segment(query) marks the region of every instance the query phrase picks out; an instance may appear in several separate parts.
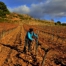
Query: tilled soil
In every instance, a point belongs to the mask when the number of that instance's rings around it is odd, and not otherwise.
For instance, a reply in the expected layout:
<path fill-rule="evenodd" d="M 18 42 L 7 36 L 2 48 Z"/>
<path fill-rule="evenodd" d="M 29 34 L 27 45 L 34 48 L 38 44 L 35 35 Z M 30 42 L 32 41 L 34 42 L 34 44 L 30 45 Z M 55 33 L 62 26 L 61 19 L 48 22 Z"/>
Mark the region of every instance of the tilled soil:
<path fill-rule="evenodd" d="M 39 38 L 39 40 L 38 47 L 36 53 L 35 50 L 35 46 L 36 46 L 35 42 L 32 43 L 31 52 L 24 53 L 23 50 L 25 42 L 25 36 L 26 32 L 23 26 L 24 25 L 21 25 L 19 26 L 10 33 L 2 38 L 0 41 L 0 66 L 66 66 L 66 52 L 63 52 L 66 50 L 62 47 L 61 51 L 58 47 L 57 47 L 51 44 L 52 43 L 48 44 L 49 43 L 43 40 L 45 39 Z M 25 28 L 27 29 L 26 26 Z M 51 50 L 50 48 L 51 46 Z M 62 50 L 63 49 L 65 50 Z"/>

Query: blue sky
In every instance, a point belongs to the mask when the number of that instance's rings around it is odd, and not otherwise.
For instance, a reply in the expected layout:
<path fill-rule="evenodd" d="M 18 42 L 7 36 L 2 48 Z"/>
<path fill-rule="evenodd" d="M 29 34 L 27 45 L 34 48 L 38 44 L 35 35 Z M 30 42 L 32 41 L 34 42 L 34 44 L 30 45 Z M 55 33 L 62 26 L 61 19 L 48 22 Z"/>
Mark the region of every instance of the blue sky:
<path fill-rule="evenodd" d="M 54 19 L 55 22 L 60 21 L 63 23 L 63 22 L 66 23 L 66 0 L 0 0 L 1 1 L 3 1 L 7 6 L 10 11 L 13 12 L 24 14 L 29 14 L 29 15 L 34 17 L 35 18 L 44 19 L 49 20 Z"/>

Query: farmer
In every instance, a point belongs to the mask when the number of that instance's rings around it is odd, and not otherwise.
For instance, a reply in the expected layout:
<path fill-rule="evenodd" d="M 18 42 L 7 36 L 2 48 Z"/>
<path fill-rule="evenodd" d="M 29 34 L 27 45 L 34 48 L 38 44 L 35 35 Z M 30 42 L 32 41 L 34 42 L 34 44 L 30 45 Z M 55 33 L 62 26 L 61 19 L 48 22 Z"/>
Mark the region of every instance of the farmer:
<path fill-rule="evenodd" d="M 38 38 L 38 35 L 34 33 L 33 28 L 30 28 L 29 31 L 28 30 L 25 38 L 25 44 L 23 52 L 26 53 L 26 46 L 28 46 L 28 52 L 31 51 L 31 45 L 32 41 L 36 41 L 34 40 Z"/>

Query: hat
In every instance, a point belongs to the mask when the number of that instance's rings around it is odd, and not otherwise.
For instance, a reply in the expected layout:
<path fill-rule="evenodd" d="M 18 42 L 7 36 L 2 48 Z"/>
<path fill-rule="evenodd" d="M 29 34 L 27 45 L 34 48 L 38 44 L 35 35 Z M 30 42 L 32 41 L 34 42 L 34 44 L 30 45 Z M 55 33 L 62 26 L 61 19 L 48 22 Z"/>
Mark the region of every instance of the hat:
<path fill-rule="evenodd" d="M 33 28 L 30 28 L 29 31 L 32 32 L 33 30 Z"/>

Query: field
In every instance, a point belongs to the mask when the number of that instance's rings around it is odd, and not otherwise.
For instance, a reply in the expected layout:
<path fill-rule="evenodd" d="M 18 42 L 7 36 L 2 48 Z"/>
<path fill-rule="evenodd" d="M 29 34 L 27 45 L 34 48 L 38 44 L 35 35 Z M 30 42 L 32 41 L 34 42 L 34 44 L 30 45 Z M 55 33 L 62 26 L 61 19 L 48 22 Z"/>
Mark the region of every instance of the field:
<path fill-rule="evenodd" d="M 17 27 L 19 25 L 15 24 L 5 23 L 0 23 L 0 38 L 4 36 L 2 35 L 6 35 L 4 34 L 8 33 Z"/>
<path fill-rule="evenodd" d="M 0 28 L 0 34 L 1 32 L 0 37 L 1 35 L 0 42 L 0 66 L 66 66 L 66 27 L 58 26 L 45 26 L 29 25 L 20 23 L 19 25 L 13 24 L 14 25 L 10 24 L 6 24 L 8 25 L 2 24 L 0 24 L 1 25 Z M 28 52 L 25 54 L 24 55 L 23 50 L 25 42 L 25 38 L 26 32 L 30 29 L 28 28 L 33 28 L 35 33 L 38 34 L 38 43 L 32 42 L 32 47 L 31 52 Z M 4 33 L 3 31 L 4 29 Z M 36 48 L 37 46 L 37 50 Z"/>

